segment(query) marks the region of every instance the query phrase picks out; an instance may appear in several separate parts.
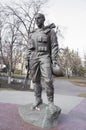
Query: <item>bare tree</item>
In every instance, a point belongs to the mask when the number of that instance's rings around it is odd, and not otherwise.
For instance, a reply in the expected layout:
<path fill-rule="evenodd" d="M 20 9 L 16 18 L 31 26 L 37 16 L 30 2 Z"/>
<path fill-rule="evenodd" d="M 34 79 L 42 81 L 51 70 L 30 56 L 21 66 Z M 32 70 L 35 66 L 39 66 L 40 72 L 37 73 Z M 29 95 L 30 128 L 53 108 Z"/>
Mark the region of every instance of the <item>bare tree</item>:
<path fill-rule="evenodd" d="M 4 29 L 5 23 L 7 16 L 4 10 L 5 8 L 1 3 L 0 5 L 0 50 L 1 56 L 3 63 L 4 65 L 5 63 L 7 70 L 8 68 L 8 63 L 7 58 L 4 52 L 5 52 L 5 51 L 2 39 L 3 35 L 3 31 Z"/>
<path fill-rule="evenodd" d="M 67 77 L 68 75 L 69 77 L 70 73 L 76 76 L 80 76 L 80 75 L 84 74 L 84 71 L 81 59 L 79 55 L 78 51 L 71 50 L 67 47 L 63 49 L 60 50 L 62 50 L 61 53 L 60 53 L 58 58 L 59 62 L 60 65 L 65 72 Z"/>
<path fill-rule="evenodd" d="M 47 1 L 40 0 L 34 1 L 36 0 L 29 0 L 28 2 L 24 2 L 20 4 L 15 4 L 15 7 L 7 6 L 8 14 L 9 12 L 12 16 L 13 15 L 18 18 L 20 23 L 21 23 L 21 28 L 19 28 L 19 31 L 23 37 L 26 42 L 26 46 L 27 45 L 29 37 L 29 33 L 30 34 L 33 29 L 34 31 L 35 26 L 35 22 L 34 19 L 36 14 L 40 11 L 42 7 Z"/>
<path fill-rule="evenodd" d="M 36 14 L 37 13 L 41 10 L 42 6 L 48 1 L 40 0 L 36 0 L 38 1 L 32 0 L 27 1 L 29 2 L 24 2 L 20 4 L 14 4 L 11 6 L 7 6 L 9 5 L 4 6 L 3 11 L 2 11 L 0 11 L 0 14 L 3 12 L 3 16 L 4 14 L 5 16 L 3 19 L 2 16 L 0 15 L 0 17 L 4 21 L 2 23 L 1 19 L 0 20 L 0 49 L 3 59 L 4 63 L 7 64 L 8 67 L 7 67 L 9 71 L 8 76 L 8 83 L 12 82 L 11 81 L 11 73 L 12 69 L 15 65 L 17 62 L 17 61 L 21 60 L 22 54 L 21 52 L 24 52 L 25 48 L 26 50 L 28 46 L 29 34 L 30 34 L 33 29 L 34 31 L 35 25 L 34 18 Z M 5 63 L 5 58 L 3 57 L 7 57 Z"/>
<path fill-rule="evenodd" d="M 86 54 L 84 54 L 84 66 L 86 70 Z"/>

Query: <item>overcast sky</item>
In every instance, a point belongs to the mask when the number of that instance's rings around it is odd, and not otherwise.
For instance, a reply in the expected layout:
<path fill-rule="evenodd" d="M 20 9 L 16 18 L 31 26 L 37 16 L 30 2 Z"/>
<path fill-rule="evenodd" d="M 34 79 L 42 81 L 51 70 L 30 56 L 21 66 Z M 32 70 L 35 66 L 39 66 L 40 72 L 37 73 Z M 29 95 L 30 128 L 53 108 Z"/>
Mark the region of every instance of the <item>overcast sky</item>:
<path fill-rule="evenodd" d="M 59 47 L 64 47 L 68 46 L 71 49 L 78 50 L 81 57 L 83 58 L 84 54 L 85 52 L 86 54 L 86 0 L 49 0 L 48 5 L 46 6 L 44 11 L 43 11 L 45 14 L 47 22 L 48 21 L 53 22 L 57 25 L 59 25 L 64 35 L 65 39 L 61 41 Z M 6 3 L 10 1 L 11 0 L 0 0 L 2 2 L 6 1 L 4 2 Z M 18 1 L 20 0 L 16 0 L 14 1 Z M 26 1 L 28 0 L 24 0 Z M 12 3 L 12 0 L 11 1 Z"/>
<path fill-rule="evenodd" d="M 83 57 L 83 53 L 86 53 L 86 0 L 50 0 L 49 4 L 49 8 L 46 9 L 46 15 L 51 22 L 55 22 L 55 24 L 60 25 L 61 28 L 61 25 L 64 29 L 64 32 L 65 40 L 61 43 L 60 44 L 65 47 L 65 46 L 69 46 L 69 48 L 73 49 L 78 50 L 81 56 L 82 57 Z"/>

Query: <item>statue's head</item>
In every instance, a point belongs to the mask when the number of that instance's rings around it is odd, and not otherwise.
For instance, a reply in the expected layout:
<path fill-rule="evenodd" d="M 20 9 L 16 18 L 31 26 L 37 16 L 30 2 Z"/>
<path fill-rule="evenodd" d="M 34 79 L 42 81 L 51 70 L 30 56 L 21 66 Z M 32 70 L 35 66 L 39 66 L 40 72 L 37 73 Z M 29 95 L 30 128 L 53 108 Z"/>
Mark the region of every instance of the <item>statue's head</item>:
<path fill-rule="evenodd" d="M 37 25 L 40 29 L 44 24 L 45 18 L 44 14 L 38 13 L 37 15 L 36 13 L 35 20 Z"/>

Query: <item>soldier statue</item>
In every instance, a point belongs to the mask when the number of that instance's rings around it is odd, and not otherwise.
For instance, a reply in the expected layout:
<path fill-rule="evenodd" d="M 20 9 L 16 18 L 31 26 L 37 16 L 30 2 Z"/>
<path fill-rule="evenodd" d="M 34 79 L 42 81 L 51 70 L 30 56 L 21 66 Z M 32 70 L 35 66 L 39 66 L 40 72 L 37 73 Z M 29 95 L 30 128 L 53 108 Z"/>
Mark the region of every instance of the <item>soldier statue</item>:
<path fill-rule="evenodd" d="M 55 107 L 54 106 L 54 89 L 52 75 L 52 63 L 53 65 L 57 63 L 58 44 L 57 37 L 55 32 L 54 29 L 53 30 L 54 24 L 49 24 L 51 25 L 44 26 L 45 18 L 44 14 L 39 13 L 35 15 L 35 21 L 37 26 L 37 30 L 36 28 L 30 35 L 30 38 L 28 44 L 28 48 L 27 61 L 29 60 L 30 73 L 31 79 L 34 85 L 35 101 L 34 106 L 33 104 L 33 109 L 40 106 L 43 102 L 42 97 L 42 92 L 41 77 L 43 78 L 46 84 L 46 88 L 45 88 L 48 101 L 49 108 L 51 106 Z"/>

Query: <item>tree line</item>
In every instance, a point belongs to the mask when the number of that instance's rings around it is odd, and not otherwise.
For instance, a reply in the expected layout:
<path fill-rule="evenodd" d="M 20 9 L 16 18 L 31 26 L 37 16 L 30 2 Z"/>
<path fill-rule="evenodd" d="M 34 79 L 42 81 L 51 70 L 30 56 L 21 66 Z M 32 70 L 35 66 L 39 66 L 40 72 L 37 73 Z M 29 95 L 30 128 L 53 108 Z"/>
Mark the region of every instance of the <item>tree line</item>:
<path fill-rule="evenodd" d="M 86 75 L 86 54 L 84 54 L 84 58 L 83 62 L 80 56 L 79 53 L 79 52 L 72 49 L 72 50 L 67 47 L 65 48 L 61 49 L 63 48 L 60 49 L 61 51 L 58 56 L 58 61 L 62 69 L 65 73 L 65 74 L 67 77 L 72 76 L 81 76 L 85 77 Z"/>

